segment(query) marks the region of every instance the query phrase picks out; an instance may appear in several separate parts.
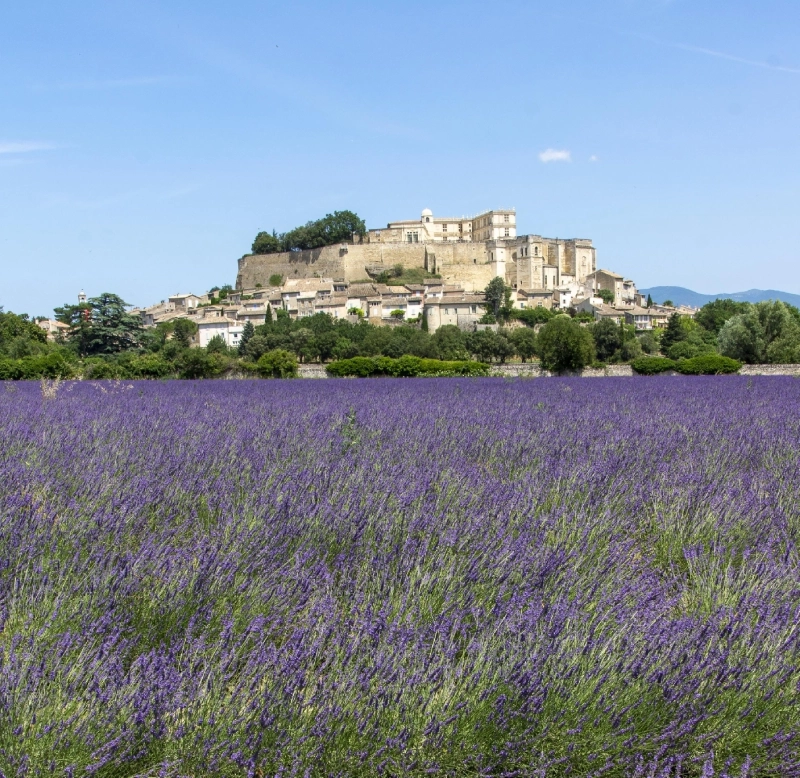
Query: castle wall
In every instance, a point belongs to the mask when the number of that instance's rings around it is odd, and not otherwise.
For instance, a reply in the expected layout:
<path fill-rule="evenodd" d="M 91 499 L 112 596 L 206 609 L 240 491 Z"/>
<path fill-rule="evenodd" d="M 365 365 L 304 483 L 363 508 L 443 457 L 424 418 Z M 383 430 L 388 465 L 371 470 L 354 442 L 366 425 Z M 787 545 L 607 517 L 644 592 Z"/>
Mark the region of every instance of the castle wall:
<path fill-rule="evenodd" d="M 595 250 L 588 241 L 570 241 L 546 239 L 533 236 L 524 243 L 528 256 L 521 257 L 522 243 L 516 244 L 517 239 L 490 241 L 440 241 L 424 243 L 382 243 L 340 244 L 312 250 L 264 255 L 248 255 L 240 258 L 236 289 L 254 288 L 259 284 L 266 287 L 270 276 L 278 274 L 288 279 L 311 278 L 329 278 L 351 282 L 366 279 L 369 275 L 367 267 L 374 273 L 382 268 L 389 270 L 398 264 L 406 268 L 423 268 L 432 274 L 439 274 L 446 283 L 462 285 L 466 291 L 482 290 L 496 276 L 503 277 L 508 283 L 524 289 L 541 286 L 542 265 L 549 264 L 556 266 L 560 274 L 575 275 L 580 283 L 595 266 Z"/>
<path fill-rule="evenodd" d="M 415 243 L 336 245 L 312 250 L 261 255 L 248 255 L 240 259 L 236 285 L 237 289 L 253 288 L 259 284 L 267 286 L 270 275 L 279 274 L 288 279 L 322 277 L 351 281 L 362 280 L 368 277 L 367 267 L 374 271 L 383 265 L 387 270 L 399 264 L 406 268 L 425 268 L 428 272 L 440 274 L 446 283 L 460 284 L 468 291 L 483 289 L 497 273 L 496 263 L 488 264 L 484 243 L 455 242 Z"/>
<path fill-rule="evenodd" d="M 279 274 L 288 279 L 321 277 L 342 279 L 345 275 L 345 258 L 348 254 L 343 254 L 340 244 L 311 250 L 258 255 L 247 255 L 238 260 L 237 289 L 253 288 L 259 285 L 267 287 L 269 277 L 274 274 Z"/>

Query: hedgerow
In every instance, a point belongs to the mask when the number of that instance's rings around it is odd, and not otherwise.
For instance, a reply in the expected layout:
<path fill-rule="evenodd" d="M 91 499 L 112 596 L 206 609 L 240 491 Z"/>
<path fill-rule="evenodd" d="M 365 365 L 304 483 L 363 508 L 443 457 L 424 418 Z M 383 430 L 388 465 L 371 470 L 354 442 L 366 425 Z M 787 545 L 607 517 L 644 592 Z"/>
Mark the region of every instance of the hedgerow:
<path fill-rule="evenodd" d="M 406 355 L 399 358 L 381 357 L 356 357 L 336 361 L 327 366 L 326 370 L 332 377 L 362 377 L 381 376 L 404 377 L 439 376 L 485 376 L 489 374 L 489 364 L 473 361 L 448 361 L 422 358 Z"/>

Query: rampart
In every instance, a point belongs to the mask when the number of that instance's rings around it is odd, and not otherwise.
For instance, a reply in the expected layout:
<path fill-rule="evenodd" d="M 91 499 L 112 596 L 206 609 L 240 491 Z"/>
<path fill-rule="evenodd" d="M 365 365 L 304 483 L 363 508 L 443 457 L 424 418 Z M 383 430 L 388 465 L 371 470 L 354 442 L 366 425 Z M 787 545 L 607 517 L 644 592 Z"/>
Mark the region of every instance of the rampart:
<path fill-rule="evenodd" d="M 258 285 L 267 286 L 271 275 L 281 275 L 288 279 L 312 278 L 317 277 L 339 279 L 351 282 L 367 278 L 367 267 L 373 270 L 382 266 L 389 270 L 398 264 L 406 268 L 424 268 L 428 273 L 441 275 L 444 282 L 462 285 L 466 291 L 483 289 L 493 277 L 505 271 L 488 260 L 485 244 L 478 242 L 438 242 L 433 244 L 415 243 L 388 243 L 340 244 L 317 249 L 260 255 L 246 255 L 239 260 L 236 289 L 254 288 Z"/>

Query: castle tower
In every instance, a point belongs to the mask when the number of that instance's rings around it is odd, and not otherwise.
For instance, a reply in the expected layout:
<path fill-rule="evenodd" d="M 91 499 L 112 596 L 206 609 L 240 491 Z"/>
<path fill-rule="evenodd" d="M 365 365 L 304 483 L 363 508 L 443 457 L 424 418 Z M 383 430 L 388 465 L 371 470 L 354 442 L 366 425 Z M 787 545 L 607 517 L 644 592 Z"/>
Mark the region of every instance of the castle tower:
<path fill-rule="evenodd" d="M 86 303 L 87 298 L 86 297 L 84 290 L 80 290 L 79 294 L 78 295 L 78 304 L 80 305 Z"/>

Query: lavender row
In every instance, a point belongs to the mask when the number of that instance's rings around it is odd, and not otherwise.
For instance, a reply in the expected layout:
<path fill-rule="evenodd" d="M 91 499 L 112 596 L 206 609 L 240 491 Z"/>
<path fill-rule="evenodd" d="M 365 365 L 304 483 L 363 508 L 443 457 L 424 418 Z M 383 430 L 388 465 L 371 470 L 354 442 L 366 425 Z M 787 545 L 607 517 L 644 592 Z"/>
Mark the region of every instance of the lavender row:
<path fill-rule="evenodd" d="M 732 378 L 506 381 L 499 379 L 428 379 L 312 382 L 74 383 L 45 400 L 35 383 L 0 386 L 0 770 L 5 775 L 225 775 L 721 776 L 798 776 L 800 585 L 798 580 L 800 383 L 793 378 Z"/>

